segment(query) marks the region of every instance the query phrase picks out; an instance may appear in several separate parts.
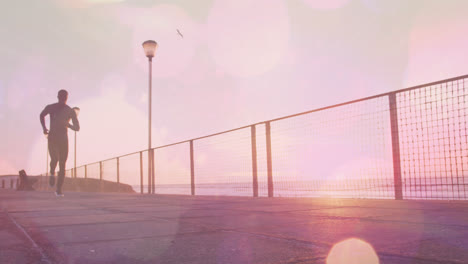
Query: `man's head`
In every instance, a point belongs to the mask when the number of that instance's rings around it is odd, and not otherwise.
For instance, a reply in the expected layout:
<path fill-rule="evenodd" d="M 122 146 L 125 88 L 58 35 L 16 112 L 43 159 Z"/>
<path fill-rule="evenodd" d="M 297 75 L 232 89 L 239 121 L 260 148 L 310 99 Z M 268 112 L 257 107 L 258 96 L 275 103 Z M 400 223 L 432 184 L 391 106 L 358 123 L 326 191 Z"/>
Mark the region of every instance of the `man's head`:
<path fill-rule="evenodd" d="M 60 90 L 58 93 L 58 97 L 57 95 L 59 102 L 60 103 L 66 103 L 68 98 L 68 92 L 65 90 Z"/>

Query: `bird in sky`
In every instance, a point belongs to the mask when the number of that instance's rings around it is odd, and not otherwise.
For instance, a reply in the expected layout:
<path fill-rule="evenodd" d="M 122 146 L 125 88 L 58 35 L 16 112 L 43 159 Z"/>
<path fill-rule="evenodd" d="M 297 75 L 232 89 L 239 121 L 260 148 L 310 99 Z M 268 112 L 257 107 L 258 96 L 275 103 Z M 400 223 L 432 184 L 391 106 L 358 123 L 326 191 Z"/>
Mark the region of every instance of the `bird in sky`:
<path fill-rule="evenodd" d="M 178 30 L 180 29 L 177 29 L 177 33 L 183 38 L 184 37 L 180 31 Z"/>

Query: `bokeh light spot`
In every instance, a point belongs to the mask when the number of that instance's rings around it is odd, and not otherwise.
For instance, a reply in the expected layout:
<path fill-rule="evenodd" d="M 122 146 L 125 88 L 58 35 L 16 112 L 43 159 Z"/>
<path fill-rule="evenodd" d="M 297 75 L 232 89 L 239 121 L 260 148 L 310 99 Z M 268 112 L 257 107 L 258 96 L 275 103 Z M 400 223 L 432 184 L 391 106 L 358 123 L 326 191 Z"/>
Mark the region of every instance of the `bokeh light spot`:
<path fill-rule="evenodd" d="M 355 238 L 351 238 L 340 242 L 334 245 L 330 251 L 327 258 L 326 263 L 329 264 L 344 264 L 342 263 L 351 264 L 379 264 L 379 259 L 375 251 L 372 246 L 368 243 L 362 240 Z"/>
<path fill-rule="evenodd" d="M 245 0 L 219 0 L 214 2 L 212 9 L 207 21 L 207 41 L 212 55 L 218 67 L 228 74 L 240 77 L 244 77 L 261 74 L 271 69 L 277 65 L 286 52 L 289 39 L 289 22 L 287 10 L 284 1 L 272 0 L 259 0 L 255 1 Z"/>
<path fill-rule="evenodd" d="M 466 62 L 468 59 L 468 52 L 461 52 L 468 44 L 468 19 L 466 15 L 462 10 L 466 10 L 468 4 L 465 3 L 457 9 L 447 6 L 443 11 L 437 6 L 427 6 L 421 10 L 419 16 L 416 17 L 410 34 L 408 46 L 408 62 L 406 75 L 406 79 L 404 85 L 406 87 L 454 76 L 466 74 Z M 447 18 L 445 14 L 451 14 Z"/>

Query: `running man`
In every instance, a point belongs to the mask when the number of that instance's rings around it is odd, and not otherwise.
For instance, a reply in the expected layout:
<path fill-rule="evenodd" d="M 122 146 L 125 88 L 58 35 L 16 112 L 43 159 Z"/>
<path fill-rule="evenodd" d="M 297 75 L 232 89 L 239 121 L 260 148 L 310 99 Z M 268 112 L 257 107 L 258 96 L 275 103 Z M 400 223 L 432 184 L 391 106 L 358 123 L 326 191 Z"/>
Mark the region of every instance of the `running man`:
<path fill-rule="evenodd" d="M 79 131 L 80 127 L 75 111 L 66 104 L 68 97 L 68 93 L 65 89 L 58 92 L 58 103 L 47 105 L 41 113 L 40 116 L 40 121 L 43 129 L 43 133 L 48 136 L 48 146 L 51 159 L 50 166 L 50 174 L 49 183 L 52 188 L 55 184 L 55 170 L 58 162 L 59 164 L 59 170 L 55 196 L 63 196 L 62 190 L 62 186 L 64 182 L 66 161 L 68 157 L 68 128 L 69 128 L 75 131 Z M 49 114 L 50 116 L 50 132 L 45 125 L 45 116 Z M 69 124 L 71 118 L 73 124 Z"/>

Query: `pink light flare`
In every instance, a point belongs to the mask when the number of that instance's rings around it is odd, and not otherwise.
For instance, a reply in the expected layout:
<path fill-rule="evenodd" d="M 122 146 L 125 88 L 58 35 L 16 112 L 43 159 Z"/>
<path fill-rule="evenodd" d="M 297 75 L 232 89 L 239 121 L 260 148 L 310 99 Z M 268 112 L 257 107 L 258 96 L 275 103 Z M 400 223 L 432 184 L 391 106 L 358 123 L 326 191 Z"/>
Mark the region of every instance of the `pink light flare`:
<path fill-rule="evenodd" d="M 466 74 L 466 61 L 468 61 L 468 52 L 464 52 L 468 44 L 468 19 L 464 13 L 459 10 L 467 10 L 462 8 L 448 7 L 442 12 L 434 7 L 429 6 L 420 11 L 420 15 L 416 19 L 410 34 L 408 53 L 408 60 L 405 84 L 406 87 L 432 81 Z M 445 15 L 450 12 L 450 17 Z"/>
<path fill-rule="evenodd" d="M 125 0 L 55 0 L 56 4 L 63 8 L 79 9 L 84 8 L 88 8 L 92 7 L 96 5 L 108 4 L 112 4 L 116 3 L 125 2 Z"/>
<path fill-rule="evenodd" d="M 335 9 L 344 7 L 347 3 L 348 5 L 349 0 L 303 0 L 304 3 L 315 9 Z"/>
<path fill-rule="evenodd" d="M 283 1 L 275 0 L 260 0 L 256 1 L 240 0 L 216 0 L 213 5 L 207 20 L 206 40 L 217 66 L 230 75 L 241 77 L 245 77 L 262 74 L 270 70 L 278 64 L 282 59 L 287 50 L 289 39 L 289 20 L 286 6 Z"/>
<path fill-rule="evenodd" d="M 48 65 L 47 64 L 44 57 L 40 56 L 36 56 L 27 58 L 15 71 L 10 81 L 7 83 L 6 88 L 8 92 L 6 98 L 7 107 L 10 109 L 15 110 L 21 107 L 30 98 L 37 96 L 46 92 L 44 87 L 48 87 L 44 84 L 47 83 L 45 72 Z M 27 77 L 26 79 L 24 73 L 28 73 Z"/>
<path fill-rule="evenodd" d="M 4 159 L 0 159 L 0 175 L 12 174 L 16 174 L 18 173 L 18 169 L 17 169 L 8 161 Z"/>

